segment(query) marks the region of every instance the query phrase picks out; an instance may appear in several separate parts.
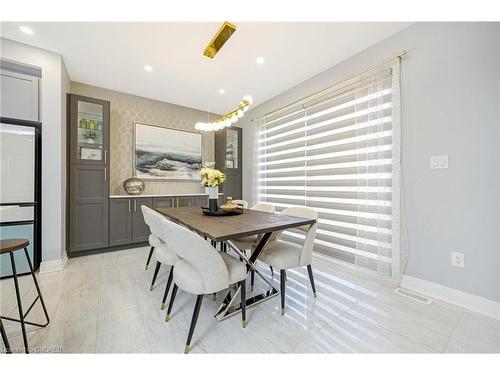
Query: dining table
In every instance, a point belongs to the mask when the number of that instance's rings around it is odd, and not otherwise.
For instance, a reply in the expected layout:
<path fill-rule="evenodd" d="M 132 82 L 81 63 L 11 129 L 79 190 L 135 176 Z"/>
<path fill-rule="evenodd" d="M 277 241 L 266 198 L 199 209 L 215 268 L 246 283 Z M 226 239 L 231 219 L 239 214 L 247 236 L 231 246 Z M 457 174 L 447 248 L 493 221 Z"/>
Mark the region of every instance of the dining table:
<path fill-rule="evenodd" d="M 247 275 L 253 271 L 268 286 L 263 290 L 257 290 L 249 293 L 245 303 L 248 308 L 278 295 L 280 291 L 273 285 L 272 280 L 268 280 L 256 267 L 256 262 L 273 233 L 290 229 L 314 224 L 316 220 L 308 218 L 291 216 L 278 213 L 271 213 L 248 209 L 244 209 L 239 215 L 210 216 L 203 213 L 200 207 L 159 207 L 155 210 L 170 220 L 187 228 L 210 240 L 215 244 L 227 244 L 229 248 L 235 251 L 242 261 L 246 263 Z M 215 315 L 216 320 L 221 321 L 241 311 L 241 304 L 237 302 L 240 287 L 230 287 Z M 257 235 L 257 240 L 249 257 L 244 250 L 234 245 L 231 241 L 245 237 Z"/>

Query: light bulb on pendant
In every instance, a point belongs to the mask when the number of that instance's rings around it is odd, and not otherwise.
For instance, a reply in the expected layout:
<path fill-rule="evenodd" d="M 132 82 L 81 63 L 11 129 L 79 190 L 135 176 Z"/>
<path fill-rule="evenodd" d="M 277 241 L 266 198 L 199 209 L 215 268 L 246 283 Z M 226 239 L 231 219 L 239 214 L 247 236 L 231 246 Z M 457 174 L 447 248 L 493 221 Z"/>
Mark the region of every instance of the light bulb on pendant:
<path fill-rule="evenodd" d="M 250 95 L 246 95 L 244 96 L 242 101 L 247 103 L 247 107 L 253 104 L 253 99 Z"/>

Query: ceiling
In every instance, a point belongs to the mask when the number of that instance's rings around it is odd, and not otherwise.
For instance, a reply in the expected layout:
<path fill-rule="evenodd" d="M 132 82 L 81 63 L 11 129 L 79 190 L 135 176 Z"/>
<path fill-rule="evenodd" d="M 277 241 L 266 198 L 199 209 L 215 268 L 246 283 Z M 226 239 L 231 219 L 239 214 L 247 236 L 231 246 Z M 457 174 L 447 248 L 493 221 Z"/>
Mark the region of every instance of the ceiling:
<path fill-rule="evenodd" d="M 263 102 L 403 29 L 410 23 L 371 22 L 367 23 L 276 23 L 236 22 L 237 30 L 213 60 L 203 56 L 202 52 L 222 23 L 211 22 L 111 23 L 76 22 L 72 23 L 50 22 L 6 23 L 1 23 L 3 37 L 59 53 L 64 59 L 71 80 L 198 109 L 219 113 L 227 112 L 237 105 L 245 94 L 253 95 L 255 106 Z M 26 35 L 18 29 L 21 24 L 33 29 L 34 35 Z M 263 64 L 256 64 L 257 57 L 265 58 Z M 152 66 L 151 73 L 144 70 L 145 64 Z M 218 93 L 220 88 L 225 89 L 225 94 Z"/>

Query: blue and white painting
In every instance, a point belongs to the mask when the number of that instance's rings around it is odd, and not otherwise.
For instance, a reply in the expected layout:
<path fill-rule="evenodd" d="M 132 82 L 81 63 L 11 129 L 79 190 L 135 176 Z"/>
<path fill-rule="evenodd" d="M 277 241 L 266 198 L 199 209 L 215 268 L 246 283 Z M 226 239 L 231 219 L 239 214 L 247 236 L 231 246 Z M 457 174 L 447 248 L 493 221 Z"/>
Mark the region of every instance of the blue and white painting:
<path fill-rule="evenodd" d="M 200 180 L 200 172 L 202 165 L 201 134 L 196 133 L 151 125 L 136 123 L 135 126 L 134 175 L 139 178 L 148 179 L 171 180 Z"/>

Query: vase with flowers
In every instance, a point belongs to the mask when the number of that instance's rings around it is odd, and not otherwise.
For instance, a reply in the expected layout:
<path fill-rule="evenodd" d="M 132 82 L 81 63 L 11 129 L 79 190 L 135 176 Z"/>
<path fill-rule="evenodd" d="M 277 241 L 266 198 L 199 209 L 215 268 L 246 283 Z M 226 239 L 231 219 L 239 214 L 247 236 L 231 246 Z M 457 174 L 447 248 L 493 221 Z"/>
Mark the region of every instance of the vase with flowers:
<path fill-rule="evenodd" d="M 201 172 L 201 183 L 209 197 L 209 208 L 210 212 L 214 212 L 218 211 L 218 186 L 224 182 L 226 178 L 225 174 L 218 170 L 211 168 L 202 168 L 200 174 Z"/>

